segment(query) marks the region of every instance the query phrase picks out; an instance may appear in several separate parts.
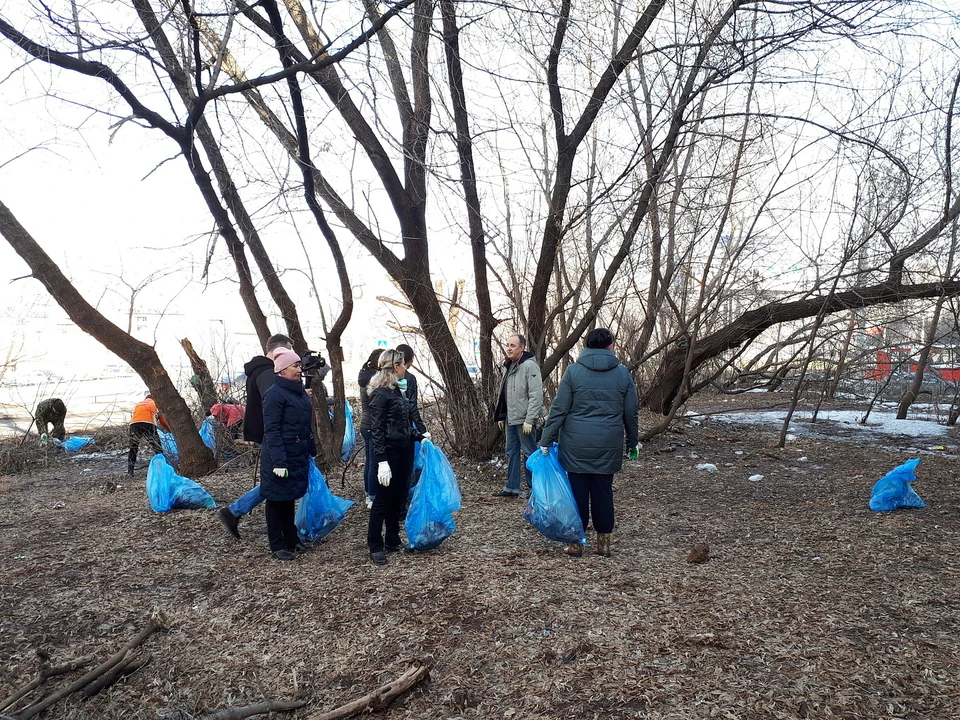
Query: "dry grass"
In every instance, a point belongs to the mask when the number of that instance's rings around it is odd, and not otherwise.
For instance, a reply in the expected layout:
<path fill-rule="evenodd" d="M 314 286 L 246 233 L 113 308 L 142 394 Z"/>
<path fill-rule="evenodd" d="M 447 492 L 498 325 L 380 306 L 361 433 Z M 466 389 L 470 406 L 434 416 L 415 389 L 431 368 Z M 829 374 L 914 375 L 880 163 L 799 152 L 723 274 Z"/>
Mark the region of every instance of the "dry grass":
<path fill-rule="evenodd" d="M 773 432 L 708 423 L 657 438 L 616 481 L 618 524 L 611 558 L 567 558 L 522 521 L 522 503 L 489 497 L 503 482 L 502 471 L 458 463 L 464 498 L 458 532 L 434 552 L 395 557 L 382 569 L 367 562 L 363 502 L 352 507 L 343 526 L 296 563 L 279 563 L 268 558 L 262 511 L 242 521 L 240 544 L 226 537 L 213 510 L 154 514 L 146 500 L 142 470 L 131 483 L 122 475 L 123 461 L 62 461 L 46 470 L 0 478 L 0 698 L 33 676 L 36 649 L 50 650 L 55 664 L 90 652 L 108 657 L 139 630 L 153 607 L 163 608 L 174 624 L 169 633 L 152 637 L 144 646 L 156 660 L 138 674 L 84 704 L 73 698 L 45 715 L 64 718 L 193 718 L 220 707 L 272 699 L 307 698 L 308 708 L 279 716 L 301 719 L 359 696 L 419 661 L 431 664 L 431 680 L 378 715 L 385 718 L 740 718 L 951 718 L 960 716 L 959 580 L 952 563 L 960 538 L 955 456 L 925 455 L 916 487 L 929 509 L 876 515 L 865 507 L 873 481 L 911 454 L 829 441 L 797 440 L 787 451 L 771 450 Z M 219 502 L 228 502 L 250 485 L 250 469 L 218 473 L 203 482 Z M 709 542 L 711 561 L 691 566 L 684 560 L 695 542 Z M 360 475 L 351 470 L 344 490 L 333 480 L 335 493 L 361 500 Z M 704 461 L 720 466 L 717 474 L 693 470 Z"/>

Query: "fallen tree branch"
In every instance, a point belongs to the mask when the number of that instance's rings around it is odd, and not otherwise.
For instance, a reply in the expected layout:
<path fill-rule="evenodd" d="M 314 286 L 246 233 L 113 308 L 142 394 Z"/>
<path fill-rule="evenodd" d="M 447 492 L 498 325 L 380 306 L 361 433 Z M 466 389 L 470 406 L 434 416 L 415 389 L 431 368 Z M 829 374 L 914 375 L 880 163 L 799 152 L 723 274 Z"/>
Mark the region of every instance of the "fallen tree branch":
<path fill-rule="evenodd" d="M 298 709 L 306 705 L 306 701 L 286 701 L 268 700 L 263 702 L 247 706 L 225 708 L 203 718 L 203 720 L 240 720 L 257 715 L 275 712 L 288 711 Z"/>
<path fill-rule="evenodd" d="M 93 661 L 94 656 L 90 655 L 81 657 L 62 665 L 52 667 L 48 664 L 46 655 L 41 655 L 41 662 L 36 678 L 0 703 L 0 712 L 12 707 L 22 698 L 46 682 L 49 678 L 69 673 L 88 665 Z"/>
<path fill-rule="evenodd" d="M 429 677 L 429 672 L 426 666 L 416 666 L 409 669 L 397 679 L 358 699 L 325 713 L 310 716 L 307 720 L 338 720 L 366 710 L 375 710 L 386 706 L 398 697 L 408 691 L 423 680 Z"/>
<path fill-rule="evenodd" d="M 114 656 L 95 668 L 73 683 L 55 692 L 37 703 L 26 708 L 17 715 L 19 720 L 28 720 L 42 712 L 48 707 L 71 694 L 80 690 L 110 670 L 119 663 L 123 661 L 130 652 L 141 644 L 155 632 L 167 629 L 168 625 L 166 617 L 161 613 L 153 613 L 146 627 Z"/>
<path fill-rule="evenodd" d="M 129 655 L 123 660 L 102 676 L 85 687 L 82 694 L 86 698 L 93 697 L 104 689 L 115 683 L 122 678 L 132 674 L 151 662 L 153 658 L 150 654 L 144 656 L 136 657 Z"/>

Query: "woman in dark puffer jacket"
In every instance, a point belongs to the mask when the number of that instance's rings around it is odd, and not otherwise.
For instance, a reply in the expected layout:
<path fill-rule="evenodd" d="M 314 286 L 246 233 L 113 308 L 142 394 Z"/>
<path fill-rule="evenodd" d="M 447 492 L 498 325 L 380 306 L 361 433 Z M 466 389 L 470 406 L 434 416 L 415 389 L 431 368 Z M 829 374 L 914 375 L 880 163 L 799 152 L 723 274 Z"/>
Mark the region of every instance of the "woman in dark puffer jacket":
<path fill-rule="evenodd" d="M 408 487 L 413 468 L 414 444 L 417 440 L 430 439 L 430 434 L 416 429 L 412 417 L 412 404 L 401 391 L 396 382 L 406 374 L 402 353 L 388 349 L 381 354 L 378 363 L 379 371 L 368 384 L 371 391 L 369 405 L 371 429 L 379 487 L 370 512 L 367 541 L 372 562 L 381 566 L 388 562 L 385 552 L 407 549 L 399 536 L 400 516 L 406 504 Z"/>
<path fill-rule="evenodd" d="M 281 348 L 274 353 L 275 382 L 263 396 L 264 441 L 261 447 L 260 464 L 260 493 L 266 500 L 266 519 L 269 543 L 274 557 L 281 560 L 293 560 L 295 551 L 302 551 L 307 548 L 299 541 L 295 521 L 295 504 L 306 492 L 308 485 L 309 466 L 317 451 L 312 428 L 312 407 L 301 381 L 301 358 L 292 350 Z"/>
<path fill-rule="evenodd" d="M 370 509 L 377 492 L 378 487 L 376 465 L 371 428 L 369 403 L 372 390 L 368 385 L 378 370 L 378 362 L 383 349 L 373 350 L 361 369 L 358 378 L 358 383 L 360 390 L 361 410 L 360 433 L 364 443 L 365 454 L 364 477 L 364 486 L 367 508 Z"/>

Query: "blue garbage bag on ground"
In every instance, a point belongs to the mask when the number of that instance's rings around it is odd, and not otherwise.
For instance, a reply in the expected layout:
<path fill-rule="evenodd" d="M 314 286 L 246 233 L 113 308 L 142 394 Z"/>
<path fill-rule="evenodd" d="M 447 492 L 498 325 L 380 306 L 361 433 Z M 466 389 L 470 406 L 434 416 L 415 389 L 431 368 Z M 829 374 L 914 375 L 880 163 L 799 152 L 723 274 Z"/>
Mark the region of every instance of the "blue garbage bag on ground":
<path fill-rule="evenodd" d="M 178 475 L 170 465 L 162 454 L 155 454 L 148 467 L 146 487 L 151 506 L 155 512 L 165 512 L 175 509 L 185 509 L 216 508 L 216 503 L 210 494 L 193 480 Z"/>
<path fill-rule="evenodd" d="M 436 547 L 456 531 L 456 525 L 452 514 L 461 509 L 461 493 L 452 467 L 442 451 L 427 439 L 421 443 L 420 456 L 423 462 L 423 470 L 419 482 L 415 487 L 407 514 L 405 525 L 406 537 L 412 549 L 419 550 L 428 550 Z"/>
<path fill-rule="evenodd" d="M 325 478 L 312 460 L 309 464 L 308 489 L 305 495 L 299 502 L 296 513 L 295 520 L 299 536 L 304 541 L 313 542 L 327 535 L 341 523 L 354 501 L 335 496 L 330 490 Z"/>
<path fill-rule="evenodd" d="M 559 462 L 558 446 L 555 442 L 551 447 L 549 454 L 545 455 L 538 450 L 531 454 L 527 460 L 526 467 L 532 472 L 532 489 L 529 501 L 523 515 L 539 532 L 549 539 L 571 544 L 576 543 L 586 545 L 586 537 L 566 471 Z"/>
<path fill-rule="evenodd" d="M 95 440 L 91 437 L 75 436 L 71 436 L 59 444 L 68 452 L 75 452 L 82 449 Z"/>
<path fill-rule="evenodd" d="M 355 427 L 354 424 L 352 407 L 350 401 L 345 401 L 344 405 L 345 409 L 345 429 L 342 444 L 341 461 L 346 462 L 349 460 L 357 444 Z"/>
<path fill-rule="evenodd" d="M 874 484 L 869 504 L 870 509 L 878 512 L 894 510 L 900 508 L 925 508 L 925 504 L 910 484 L 916 480 L 915 470 L 921 460 L 917 458 L 906 461 L 901 465 L 896 467 Z"/>
<path fill-rule="evenodd" d="M 216 452 L 215 425 L 216 419 L 211 415 L 205 418 L 199 430 L 200 437 L 205 445 L 213 451 Z"/>
<path fill-rule="evenodd" d="M 176 465 L 179 461 L 179 457 L 178 448 L 172 434 L 158 428 L 158 434 L 160 438 L 163 453 L 171 464 Z"/>

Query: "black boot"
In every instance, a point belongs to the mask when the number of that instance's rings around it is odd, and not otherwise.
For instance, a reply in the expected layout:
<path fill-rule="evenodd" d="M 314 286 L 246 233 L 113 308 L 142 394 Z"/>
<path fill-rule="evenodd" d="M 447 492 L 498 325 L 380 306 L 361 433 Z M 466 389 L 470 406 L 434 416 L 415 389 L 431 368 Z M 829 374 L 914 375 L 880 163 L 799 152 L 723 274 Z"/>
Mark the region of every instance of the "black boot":
<path fill-rule="evenodd" d="M 135 462 L 133 461 L 128 461 L 127 474 L 129 476 L 133 476 L 134 472 L 134 468 Z"/>
<path fill-rule="evenodd" d="M 240 536 L 238 526 L 239 518 L 235 516 L 229 508 L 230 507 L 224 507 L 219 510 L 219 517 L 222 523 L 230 535 L 234 537 L 236 540 L 240 540 Z"/>

